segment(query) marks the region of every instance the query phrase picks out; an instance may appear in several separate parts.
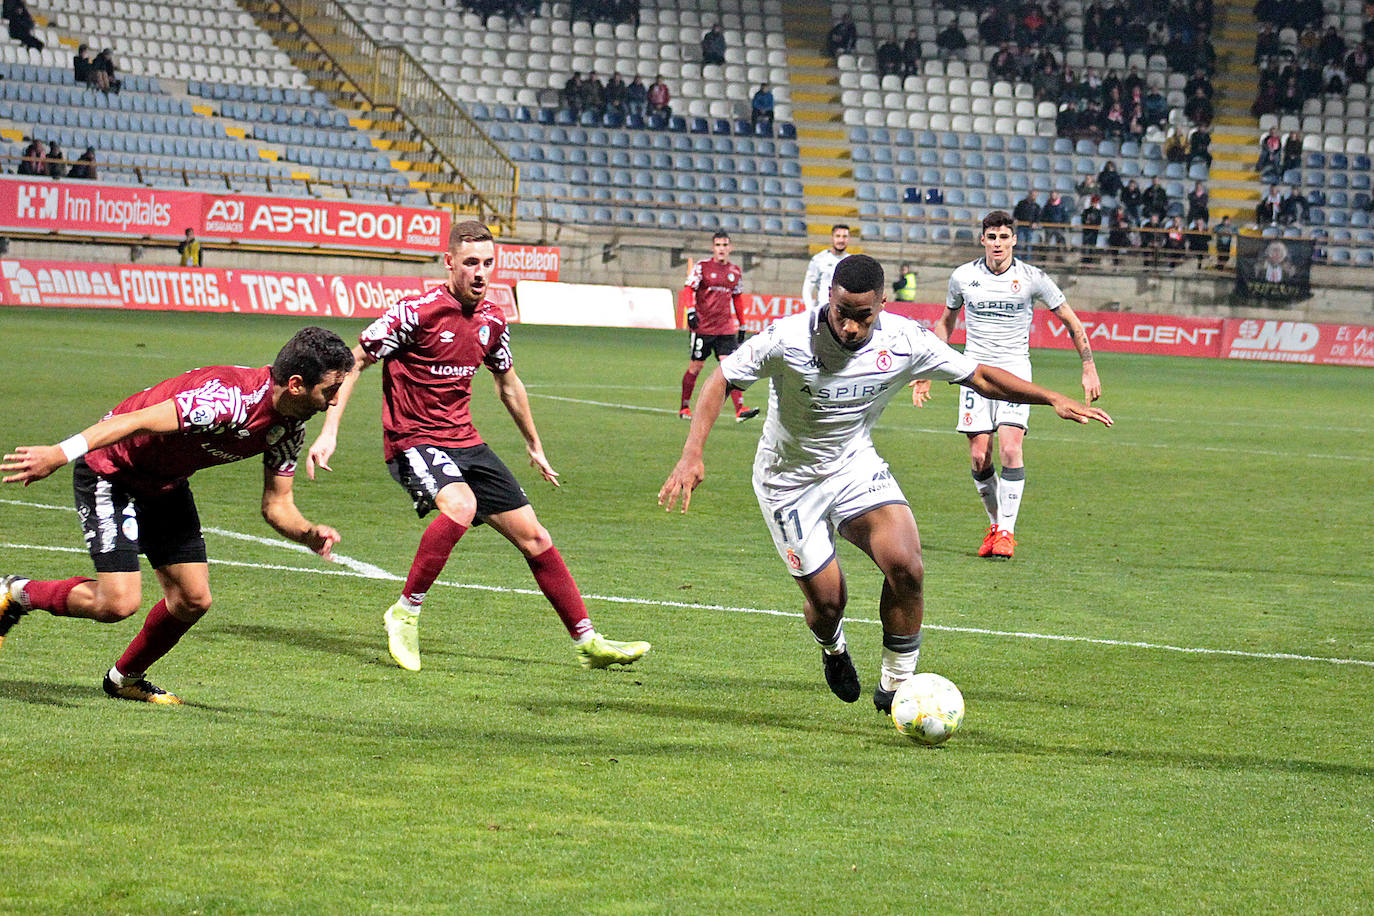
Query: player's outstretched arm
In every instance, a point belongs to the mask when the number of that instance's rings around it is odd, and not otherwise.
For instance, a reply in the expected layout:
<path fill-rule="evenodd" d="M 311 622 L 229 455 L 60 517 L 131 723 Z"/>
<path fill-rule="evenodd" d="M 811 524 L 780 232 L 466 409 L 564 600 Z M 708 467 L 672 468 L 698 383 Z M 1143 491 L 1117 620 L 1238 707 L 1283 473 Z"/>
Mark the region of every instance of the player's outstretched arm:
<path fill-rule="evenodd" d="M 47 446 L 18 446 L 13 453 L 4 454 L 4 463 L 0 465 L 0 472 L 10 472 L 2 480 L 6 483 L 22 483 L 26 486 L 48 476 L 65 464 L 93 450 L 109 446 L 136 435 L 163 435 L 175 432 L 180 428 L 180 421 L 173 401 L 169 399 L 147 407 L 104 419 L 58 444 Z"/>
<path fill-rule="evenodd" d="M 306 474 L 311 480 L 315 479 L 316 467 L 328 471 L 333 471 L 328 462 L 337 447 L 337 435 L 344 409 L 361 372 L 376 360 L 360 346 L 353 347 L 354 365 L 342 382 L 335 403 L 328 408 L 322 428 L 307 453 L 306 462 Z"/>
<path fill-rule="evenodd" d="M 977 369 L 963 384 L 990 398 L 1019 403 L 1050 405 L 1061 418 L 1083 423 L 1095 420 L 1109 427 L 1114 424 L 1112 418 L 1104 411 L 1073 400 L 1060 393 L 1020 378 L 1008 371 L 978 363 Z"/>
<path fill-rule="evenodd" d="M 316 553 L 330 559 L 333 546 L 341 539 L 339 533 L 331 527 L 313 524 L 304 517 L 294 503 L 293 488 L 293 477 L 276 474 L 266 467 L 261 507 L 262 516 L 269 525 L 284 537 L 306 546 Z"/>
<path fill-rule="evenodd" d="M 717 367 L 702 387 L 697 400 L 690 429 L 679 460 L 660 490 L 658 502 L 667 511 L 672 511 L 680 496 L 682 502 L 681 511 L 685 513 L 689 507 L 692 493 L 705 479 L 704 454 L 705 443 L 724 402 L 728 388 L 721 369 Z"/>
<path fill-rule="evenodd" d="M 1066 303 L 1060 306 L 1056 313 L 1059 319 L 1067 331 L 1082 362 L 1082 384 L 1085 402 L 1091 403 L 1101 396 L 1102 390 L 1090 344 L 1083 324 L 1071 307 Z"/>
<path fill-rule="evenodd" d="M 525 441 L 531 466 L 539 470 L 543 478 L 556 486 L 560 486 L 558 473 L 553 469 L 545 457 L 540 439 L 532 417 L 526 387 L 512 368 L 502 372 L 493 372 L 498 397 L 506 408 Z"/>

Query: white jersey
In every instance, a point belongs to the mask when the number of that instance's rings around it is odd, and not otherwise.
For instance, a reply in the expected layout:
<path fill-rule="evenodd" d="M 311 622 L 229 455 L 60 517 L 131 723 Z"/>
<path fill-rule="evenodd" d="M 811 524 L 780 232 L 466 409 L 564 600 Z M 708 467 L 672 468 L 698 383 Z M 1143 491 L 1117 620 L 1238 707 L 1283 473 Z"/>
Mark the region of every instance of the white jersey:
<path fill-rule="evenodd" d="M 756 455 L 755 474 L 778 486 L 804 485 L 829 475 L 866 449 L 873 449 L 870 433 L 889 400 L 912 380 L 925 378 L 957 382 L 970 377 L 978 364 L 951 348 L 917 322 L 891 313 L 880 313 L 868 342 L 856 351 L 840 345 L 826 319 L 828 308 L 808 311 L 777 320 L 720 362 L 725 379 L 739 389 L 765 378 L 771 380 L 770 406 Z"/>
<path fill-rule="evenodd" d="M 828 302 L 828 296 L 836 266 L 848 253 L 836 254 L 829 246 L 812 257 L 807 269 L 803 286 L 802 297 L 807 308 L 811 309 Z"/>
<path fill-rule="evenodd" d="M 1001 274 L 993 274 L 983 257 L 957 267 L 950 275 L 946 307 L 954 311 L 964 307 L 967 338 L 964 353 L 979 362 L 1010 370 L 1029 365 L 1029 345 L 1034 300 L 1038 299 L 1052 310 L 1056 310 L 1067 301 L 1061 290 L 1041 269 L 1015 258 Z"/>

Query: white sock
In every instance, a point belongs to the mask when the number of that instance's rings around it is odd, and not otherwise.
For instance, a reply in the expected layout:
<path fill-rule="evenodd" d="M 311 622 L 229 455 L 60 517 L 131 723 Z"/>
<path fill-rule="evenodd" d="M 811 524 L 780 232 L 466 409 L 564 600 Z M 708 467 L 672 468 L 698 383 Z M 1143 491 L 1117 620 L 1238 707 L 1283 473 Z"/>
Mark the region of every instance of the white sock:
<path fill-rule="evenodd" d="M 591 641 L 599 635 L 594 629 L 590 629 L 584 634 L 574 640 L 575 646 L 580 646 Z"/>
<path fill-rule="evenodd" d="M 832 641 L 828 643 L 823 641 L 813 633 L 813 636 L 826 654 L 833 655 L 841 654 L 846 651 L 847 645 L 843 629 L 843 621 L 837 627 L 833 637 Z"/>
<path fill-rule="evenodd" d="M 918 633 L 913 636 L 897 636 L 884 634 L 881 657 L 880 686 L 882 690 L 895 690 L 898 685 L 915 674 L 918 661 L 922 636 Z"/>
<path fill-rule="evenodd" d="M 126 675 L 122 673 L 113 665 L 109 670 L 107 675 L 114 684 L 121 687 L 134 683 L 143 678 L 143 673 L 132 675 Z"/>
<path fill-rule="evenodd" d="M 1009 468 L 1003 467 L 998 488 L 998 512 L 996 524 L 1001 529 L 1013 534 L 1021 505 L 1025 481 L 1025 467 Z"/>
<path fill-rule="evenodd" d="M 984 478 L 980 479 L 974 471 L 974 481 L 976 489 L 988 515 L 990 525 L 997 525 L 999 492 L 998 480 L 994 468 L 989 467 Z"/>
<path fill-rule="evenodd" d="M 399 598 L 397 603 L 410 614 L 414 616 L 418 616 L 422 609 L 423 595 L 421 595 L 416 599 L 409 598 L 403 595 Z"/>

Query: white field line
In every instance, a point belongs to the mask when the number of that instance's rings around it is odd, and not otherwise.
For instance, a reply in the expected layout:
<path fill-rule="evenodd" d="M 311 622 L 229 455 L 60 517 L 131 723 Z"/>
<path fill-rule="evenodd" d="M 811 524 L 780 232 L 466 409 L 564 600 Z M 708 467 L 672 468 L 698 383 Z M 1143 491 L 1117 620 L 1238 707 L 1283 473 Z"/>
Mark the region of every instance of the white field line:
<path fill-rule="evenodd" d="M 1266 653 L 1241 650 L 1178 646 L 1140 641 L 944 625 L 926 624 L 924 629 L 983 636 L 1074 643 L 1181 653 L 1277 661 L 1295 661 L 1358 666 L 1374 668 L 1374 660 L 1309 655 L 1294 653 Z M 212 559 L 211 564 L 255 569 L 392 581 L 404 581 L 400 577 L 373 565 L 335 554 L 335 561 L 345 569 L 301 567 Z M 713 611 L 800 619 L 802 615 L 795 611 L 673 601 L 584 593 L 585 599 L 610 603 L 702 611 Z M 534 596 L 542 596 L 539 590 L 439 580 L 434 584 L 462 590 Z M 308 549 L 290 542 L 205 527 L 205 531 L 227 537 L 309 553 Z M 0 548 L 9 549 L 86 554 L 82 548 L 35 545 L 0 541 Z M 67 507 L 5 499 L 0 499 L 0 503 L 44 510 L 73 511 Z M 880 621 L 868 618 L 847 617 L 847 623 L 878 625 Z"/>
<path fill-rule="evenodd" d="M 1193 451 L 1269 457 L 1291 458 L 1295 457 L 1322 460 L 1362 462 L 1367 460 L 1365 455 L 1317 453 L 1296 454 L 1280 450 L 1204 445 L 1191 447 Z M 530 396 L 550 400 L 623 410 L 671 414 L 678 412 L 671 409 L 591 400 L 549 395 L 531 391 Z M 953 435 L 961 435 L 952 427 L 938 427 L 912 426 L 881 422 L 874 427 L 881 430 Z M 1177 443 L 1136 442 L 1120 439 L 1113 433 L 1110 445 L 1116 448 L 1166 449 L 1177 451 L 1181 448 Z M 1083 444 L 1080 438 L 1037 432 L 1035 436 L 1037 441 L 1069 442 Z"/>

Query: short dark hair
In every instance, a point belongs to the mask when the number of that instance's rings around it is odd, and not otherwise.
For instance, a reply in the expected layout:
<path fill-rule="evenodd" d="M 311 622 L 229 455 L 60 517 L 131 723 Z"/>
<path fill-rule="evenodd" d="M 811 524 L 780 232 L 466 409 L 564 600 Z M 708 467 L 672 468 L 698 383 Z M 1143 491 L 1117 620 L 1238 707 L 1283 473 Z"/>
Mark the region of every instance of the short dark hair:
<path fill-rule="evenodd" d="M 848 292 L 860 294 L 875 291 L 882 291 L 884 287 L 884 272 L 878 261 L 869 255 L 857 254 L 845 258 L 838 263 L 835 269 L 832 282 L 839 285 Z"/>
<path fill-rule="evenodd" d="M 847 224 L 836 224 L 832 226 L 831 233 L 832 234 L 837 231 L 842 229 L 846 231 L 850 231 L 850 226 Z"/>
<path fill-rule="evenodd" d="M 712 237 L 713 242 L 720 239 L 730 240 L 730 234 L 724 230 L 717 230 Z"/>
<path fill-rule="evenodd" d="M 474 220 L 470 220 L 456 223 L 451 227 L 448 242 L 449 251 L 455 249 L 464 242 L 470 242 L 493 241 L 493 236 L 490 230 L 484 223 Z"/>
<path fill-rule="evenodd" d="M 988 213 L 982 220 L 982 232 L 985 233 L 990 229 L 1003 227 L 1014 228 L 1015 222 L 1013 216 L 1004 210 L 995 210 Z"/>
<path fill-rule="evenodd" d="M 295 334 L 279 352 L 271 368 L 272 380 L 279 385 L 286 385 L 292 376 L 299 376 L 308 387 L 317 386 L 327 373 L 336 371 L 346 373 L 354 367 L 354 356 L 348 345 L 335 332 L 316 326 L 304 327 Z"/>

